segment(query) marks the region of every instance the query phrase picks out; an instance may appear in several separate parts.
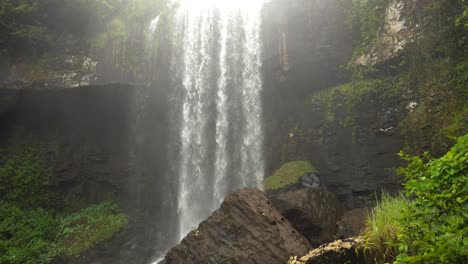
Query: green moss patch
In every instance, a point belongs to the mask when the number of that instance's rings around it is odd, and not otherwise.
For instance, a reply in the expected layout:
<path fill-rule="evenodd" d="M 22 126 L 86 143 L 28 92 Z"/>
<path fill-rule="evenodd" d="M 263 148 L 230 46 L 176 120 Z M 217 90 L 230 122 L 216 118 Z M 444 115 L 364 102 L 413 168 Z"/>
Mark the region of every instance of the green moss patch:
<path fill-rule="evenodd" d="M 317 172 L 314 166 L 308 161 L 292 161 L 294 162 L 289 162 L 285 164 L 271 176 L 265 180 L 265 188 L 268 190 L 272 190 L 280 188 L 297 182 L 301 176 L 307 173 Z"/>
<path fill-rule="evenodd" d="M 354 124 L 354 120 L 358 113 L 356 113 L 359 106 L 369 101 L 372 101 L 372 98 L 380 98 L 383 100 L 390 100 L 399 94 L 400 88 L 392 84 L 398 80 L 387 78 L 382 78 L 380 79 L 357 80 L 344 84 L 317 92 L 311 95 L 306 102 L 306 105 L 310 105 L 317 106 L 324 110 L 326 121 L 330 123 L 334 122 L 349 127 Z M 336 113 L 339 109 L 343 109 L 346 114 L 345 116 L 337 116 Z"/>
<path fill-rule="evenodd" d="M 120 213 L 120 209 L 116 204 L 107 202 L 92 206 L 81 211 L 70 215 L 61 220 L 61 228 L 58 243 L 58 254 L 64 256 L 77 256 L 88 249 L 99 243 L 109 239 L 117 232 L 127 225 L 128 219 L 125 214 Z"/>

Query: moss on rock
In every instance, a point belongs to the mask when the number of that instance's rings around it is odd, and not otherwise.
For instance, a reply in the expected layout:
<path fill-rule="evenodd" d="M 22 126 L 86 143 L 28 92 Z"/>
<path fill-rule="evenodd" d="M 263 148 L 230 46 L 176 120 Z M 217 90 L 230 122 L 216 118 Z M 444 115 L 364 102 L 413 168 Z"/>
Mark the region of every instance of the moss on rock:
<path fill-rule="evenodd" d="M 280 188 L 290 184 L 293 184 L 297 182 L 301 176 L 307 173 L 317 172 L 314 166 L 308 161 L 293 161 L 285 164 L 278 170 L 272 175 L 266 179 L 264 185 L 267 190 L 272 190 Z"/>

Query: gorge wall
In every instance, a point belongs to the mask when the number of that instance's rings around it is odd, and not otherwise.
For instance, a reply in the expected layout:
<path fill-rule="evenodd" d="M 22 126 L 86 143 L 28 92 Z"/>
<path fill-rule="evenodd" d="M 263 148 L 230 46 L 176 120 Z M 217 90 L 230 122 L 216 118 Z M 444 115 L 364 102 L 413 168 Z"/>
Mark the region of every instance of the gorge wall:
<path fill-rule="evenodd" d="M 315 103 L 312 97 L 331 87 L 351 81 L 351 77 L 346 67 L 353 54 L 353 31 L 350 25 L 347 8 L 351 8 L 346 2 L 338 1 L 273 1 L 264 9 L 265 29 L 265 60 L 264 64 L 265 90 L 264 103 L 268 136 L 266 144 L 267 166 L 267 176 L 288 161 L 301 160 L 309 160 L 314 164 L 325 180 L 329 189 L 335 192 L 351 207 L 365 205 L 370 195 L 381 188 L 390 187 L 393 183 L 392 173 L 390 169 L 398 165 L 398 158 L 396 154 L 402 147 L 403 141 L 397 130 L 400 116 L 394 108 L 398 105 L 395 101 L 385 100 L 377 95 L 360 97 L 360 102 L 349 115 L 345 97 L 335 104 L 328 107 Z M 342 124 L 348 115 L 353 118 L 353 125 Z"/>
<path fill-rule="evenodd" d="M 129 73 L 120 68 L 121 54 L 110 49 L 100 57 L 77 57 L 65 59 L 66 74 L 39 81 L 26 79 L 27 84 L 23 84 L 7 73 L 9 81 L 0 91 L 0 141 L 3 146 L 32 135 L 57 146 L 60 154 L 53 161 L 56 175 L 51 187 L 63 190 L 71 197 L 76 194 L 87 204 L 110 198 L 117 199 L 134 220 L 131 232 L 138 231 L 124 237 L 118 246 L 108 251 L 123 263 L 127 260 L 121 255 L 137 247 L 145 259 L 162 253 L 178 239 L 172 235 L 181 229 L 176 222 L 178 182 L 176 176 L 178 155 L 183 143 L 171 140 L 181 132 L 171 124 L 175 121 L 170 109 L 182 103 L 172 98 L 169 55 L 174 48 L 169 40 L 171 31 L 165 27 L 169 16 L 162 15 L 156 32 L 160 34 L 152 54 L 159 54 L 142 63 L 145 67 L 135 68 Z M 353 31 L 347 20 L 347 4 L 339 0 L 296 1 L 274 0 L 265 4 L 262 16 L 262 60 L 263 90 L 261 95 L 263 108 L 265 175 L 270 175 L 288 161 L 309 160 L 318 169 L 327 189 L 335 193 L 349 208 L 367 206 L 377 190 L 396 187 L 391 169 L 399 165 L 397 153 L 404 145 L 398 126 L 402 118 L 400 100 L 380 97 L 379 92 L 362 95 L 352 108 L 346 104 L 346 93 L 331 103 L 316 98 L 321 92 L 351 80 L 351 74 L 344 68 L 353 56 Z M 129 49 L 143 50 L 145 45 L 143 34 L 134 33 L 136 40 Z M 6 72 L 12 72 L 11 66 L 4 66 Z M 208 125 L 216 126 L 211 118 Z M 228 170 L 238 170 L 234 165 Z"/>

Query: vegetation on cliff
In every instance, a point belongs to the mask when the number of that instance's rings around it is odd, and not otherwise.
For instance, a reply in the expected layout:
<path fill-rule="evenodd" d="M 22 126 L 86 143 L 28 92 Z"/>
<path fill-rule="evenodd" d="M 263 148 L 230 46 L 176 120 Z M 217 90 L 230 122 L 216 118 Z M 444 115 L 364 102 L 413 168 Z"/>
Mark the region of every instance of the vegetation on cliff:
<path fill-rule="evenodd" d="M 63 258 L 77 256 L 93 246 L 110 238 L 127 225 L 127 216 L 121 213 L 119 206 L 112 202 L 106 202 L 81 209 L 77 207 L 65 199 L 63 193 L 54 190 L 52 185 L 53 169 L 50 165 L 57 153 L 57 147 L 52 144 L 46 144 L 36 140 L 28 139 L 22 144 L 1 150 L 0 167 L 0 263 L 11 264 L 36 263 L 41 264 L 50 263 L 53 259 L 58 257 Z"/>
<path fill-rule="evenodd" d="M 146 38 L 147 28 L 154 15 L 162 12 L 167 5 L 165 0 L 137 0 L 133 1 L 115 0 L 98 0 L 94 1 L 80 0 L 26 0 L 22 1 L 6 0 L 0 2 L 0 58 L 12 65 L 16 66 L 15 70 L 21 73 L 30 81 L 42 81 L 48 78 L 49 71 L 55 73 L 63 72 L 63 65 L 69 56 L 76 56 L 85 55 L 96 60 L 104 55 L 115 67 L 127 72 L 134 72 L 138 70 L 138 66 L 145 58 L 143 53 Z M 80 71 L 78 67 L 73 71 Z M 59 68 L 58 72 L 55 68 Z"/>
<path fill-rule="evenodd" d="M 468 132 L 468 38 L 467 5 L 466 1 L 436 1 L 432 0 L 415 2 L 413 6 L 407 5 L 400 13 L 407 30 L 404 49 L 397 52 L 391 59 L 363 65 L 357 63 L 357 57 L 363 54 L 370 54 L 372 49 L 382 44 L 377 41 L 385 23 L 386 8 L 391 2 L 387 0 L 355 0 L 349 10 L 349 20 L 355 34 L 355 52 L 347 68 L 352 74 L 352 80 L 348 83 L 321 91 L 312 95 L 308 101 L 309 105 L 318 104 L 321 109 L 325 109 L 326 120 L 346 127 L 352 127 L 356 118 L 360 115 L 359 109 L 369 102 L 378 101 L 393 107 L 389 109 L 398 115 L 398 129 L 404 138 L 409 151 L 414 154 L 420 154 L 427 150 L 439 156 L 446 152 L 454 143 L 453 139 Z"/>
<path fill-rule="evenodd" d="M 468 134 L 459 138 L 456 145 L 442 157 L 437 159 L 430 157 L 428 153 L 421 156 L 412 156 L 400 153 L 402 158 L 409 162 L 408 167 L 400 168 L 399 172 L 406 176 L 408 180 L 404 183 L 406 199 L 385 197 L 370 216 L 364 236 L 364 248 L 379 263 L 395 260 L 395 263 L 465 263 L 468 259 L 468 241 L 466 237 L 468 230 L 468 217 L 466 209 L 468 205 Z"/>
<path fill-rule="evenodd" d="M 405 175 L 404 190 L 405 195 L 394 197 L 384 195 L 368 219 L 362 248 L 376 263 L 463 263 L 468 261 L 467 221 L 468 173 L 468 47 L 467 1 L 418 1 L 401 12 L 410 33 L 404 48 L 391 59 L 360 66 L 356 60 L 360 55 L 368 53 L 379 44 L 377 40 L 384 27 L 385 8 L 392 2 L 385 0 L 355 1 L 350 11 L 350 22 L 355 32 L 355 46 L 354 55 L 347 68 L 353 76 L 349 83 L 326 89 L 312 95 L 306 104 L 324 109 L 326 121 L 346 127 L 354 127 L 365 103 L 379 102 L 392 107 L 384 111 L 395 111 L 398 121 L 398 130 L 406 142 L 405 153 L 399 154 L 410 164 L 398 170 L 400 174 Z M 429 152 L 436 158 L 430 157 Z"/>

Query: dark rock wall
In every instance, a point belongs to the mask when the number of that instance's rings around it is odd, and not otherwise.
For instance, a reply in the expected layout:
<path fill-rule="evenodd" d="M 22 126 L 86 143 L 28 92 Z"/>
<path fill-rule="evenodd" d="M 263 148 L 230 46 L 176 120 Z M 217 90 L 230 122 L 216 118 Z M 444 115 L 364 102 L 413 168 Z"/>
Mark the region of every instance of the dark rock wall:
<path fill-rule="evenodd" d="M 351 117 L 355 120 L 353 126 L 348 126 L 327 120 L 327 109 L 315 108 L 307 103 L 308 97 L 317 92 L 351 80 L 344 66 L 350 61 L 353 50 L 352 30 L 346 21 L 346 8 L 349 8 L 347 1 L 331 0 L 315 0 L 293 1 L 275 0 L 268 4 L 264 11 L 264 79 L 265 86 L 264 97 L 266 134 L 265 153 L 267 161 L 267 177 L 286 162 L 294 160 L 309 160 L 317 167 L 330 190 L 335 192 L 349 207 L 364 206 L 375 191 L 393 184 L 392 172 L 385 169 L 398 166 L 398 158 L 395 154 L 404 146 L 397 130 L 399 117 L 393 112 L 394 102 L 386 102 L 378 98 L 364 98 Z M 344 115 L 345 110 L 342 106 L 334 105 L 332 111 L 334 115 Z M 387 134 L 380 131 L 391 127 L 391 131 Z"/>
<path fill-rule="evenodd" d="M 267 162 L 267 175 L 279 167 L 286 160 L 279 158 L 284 154 L 282 148 L 284 138 L 293 127 L 302 111 L 305 98 L 313 92 L 344 82 L 348 79 L 347 74 L 342 68 L 352 56 L 351 33 L 345 21 L 344 10 L 339 0 L 326 1 L 322 0 L 314 1 L 308 0 L 294 1 L 276 0 L 267 4 L 264 9 L 263 18 L 264 65 L 263 69 L 264 81 L 264 101 L 266 134 L 266 145 L 265 150 Z"/>
<path fill-rule="evenodd" d="M 129 147 L 130 98 L 133 92 L 130 87 L 121 86 L 117 87 L 108 87 L 99 88 L 91 87 L 76 89 L 52 91 L 16 90 L 3 90 L 2 94 L 9 94 L 9 104 L 1 113 L 2 132 L 2 144 L 15 143 L 15 141 L 30 137 L 52 144 L 57 144 L 59 148 L 59 153 L 54 162 L 55 172 L 54 185 L 58 188 L 67 192 L 80 192 L 88 202 L 95 202 L 101 200 L 108 192 L 113 193 L 124 190 L 124 183 L 127 179 L 130 171 L 129 156 L 130 152 Z"/>
<path fill-rule="evenodd" d="M 52 188 L 63 191 L 70 202 L 76 202 L 84 206 L 107 199 L 117 199 L 131 217 L 132 229 L 140 230 L 144 226 L 146 231 L 130 232 L 129 236 L 140 236 L 139 240 L 132 237 L 125 238 L 129 247 L 145 248 L 149 257 L 153 254 L 155 245 L 167 243 L 172 245 L 170 233 L 174 225 L 171 221 L 175 206 L 176 200 L 174 196 L 176 186 L 166 173 L 168 169 L 167 144 L 168 131 L 167 98 L 165 89 L 155 87 L 135 87 L 124 85 L 108 85 L 104 86 L 51 90 L 34 90 L 33 87 L 24 90 L 0 89 L 0 147 L 23 142 L 30 137 L 58 147 L 58 154 L 50 161 L 54 168 L 54 177 L 51 183 Z"/>

